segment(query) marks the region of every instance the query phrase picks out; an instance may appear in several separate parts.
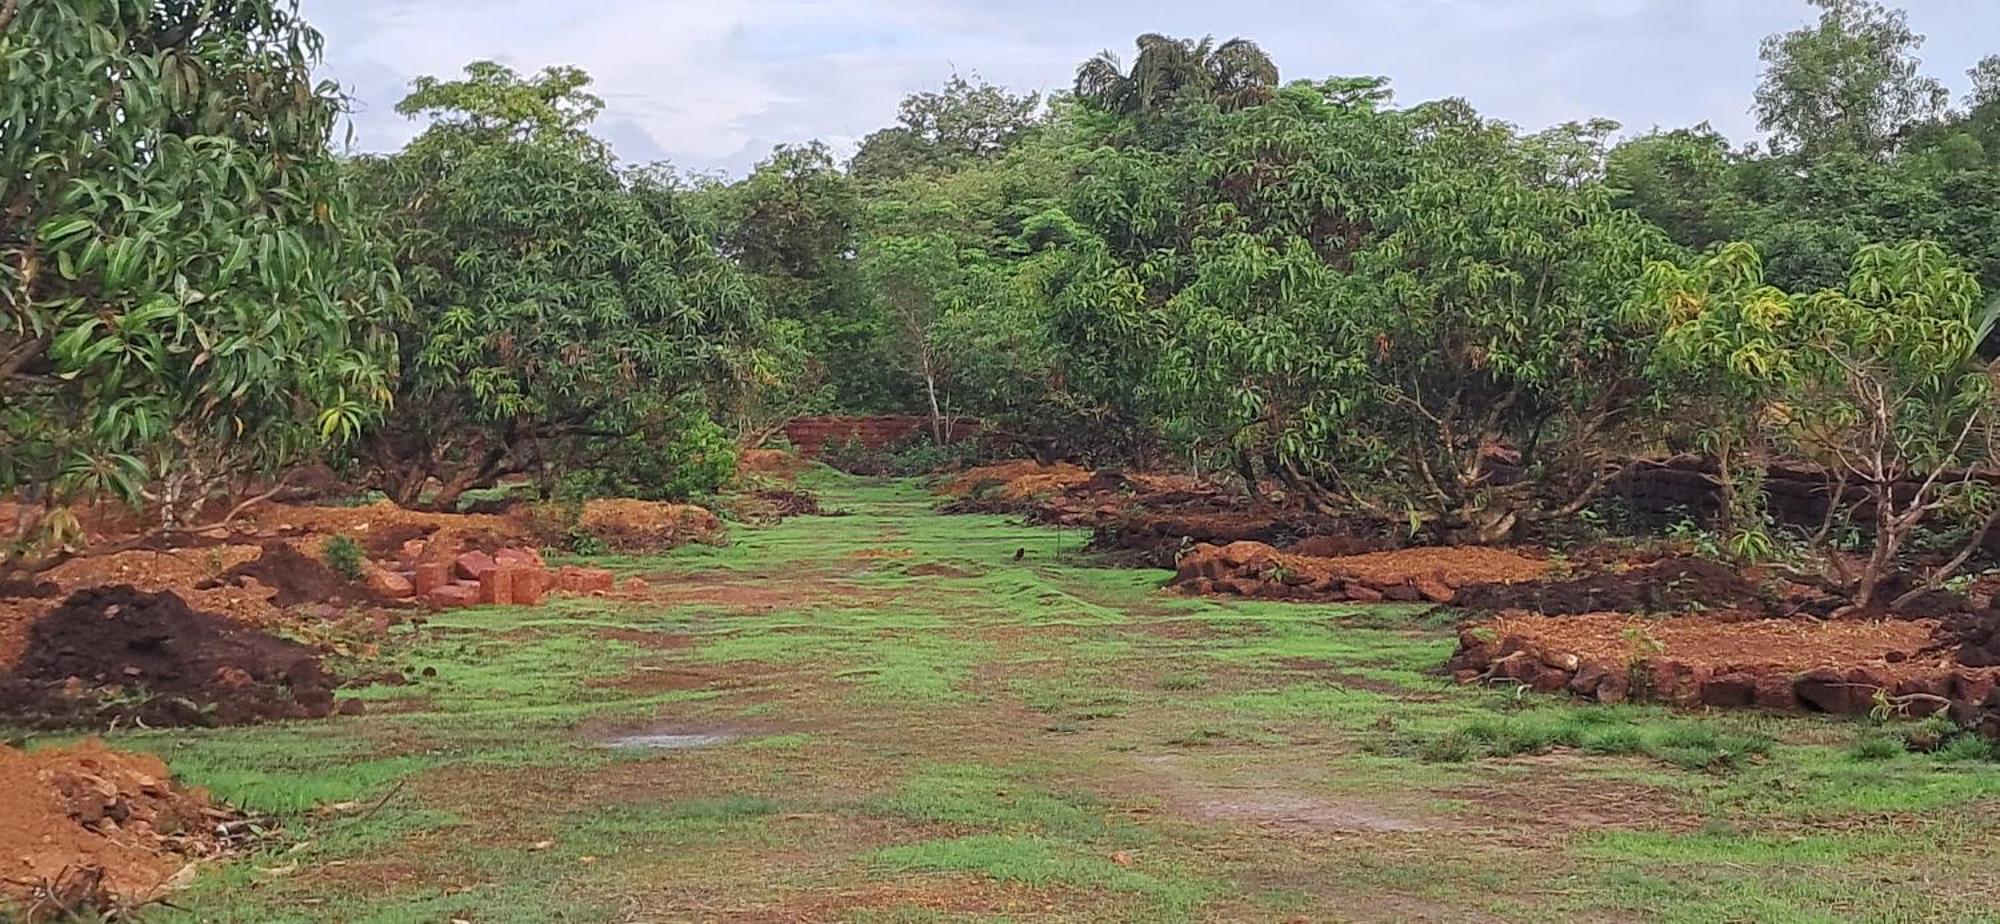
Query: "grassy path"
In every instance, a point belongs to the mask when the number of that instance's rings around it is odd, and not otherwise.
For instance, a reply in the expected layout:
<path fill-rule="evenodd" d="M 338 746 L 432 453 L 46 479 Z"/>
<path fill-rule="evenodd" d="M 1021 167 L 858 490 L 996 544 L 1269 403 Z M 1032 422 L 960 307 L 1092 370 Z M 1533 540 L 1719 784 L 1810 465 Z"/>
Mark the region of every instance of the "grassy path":
<path fill-rule="evenodd" d="M 560 600 L 542 608 L 471 610 L 398 631 L 382 661 L 437 673 L 417 686 L 370 688 L 371 715 L 322 723 L 209 732 L 119 734 L 114 743 L 159 751 L 185 777 L 257 809 L 292 813 L 287 833 L 265 851 L 212 871 L 160 921 L 272 922 L 1089 921 L 2000 921 L 2000 765 L 1891 750 L 1880 728 L 1802 718 L 1685 715 L 1456 687 L 1430 674 L 1452 647 L 1442 616 L 1412 606 L 1334 607 L 1187 599 L 1158 590 L 1163 573 L 1096 569 L 1068 554 L 1083 539 L 989 517 L 940 517 L 917 483 L 828 480 L 824 504 L 850 513 L 740 531 L 735 546 L 609 563 L 653 582 L 651 601 Z M 630 736 L 650 737 L 656 749 L 607 747 Z"/>

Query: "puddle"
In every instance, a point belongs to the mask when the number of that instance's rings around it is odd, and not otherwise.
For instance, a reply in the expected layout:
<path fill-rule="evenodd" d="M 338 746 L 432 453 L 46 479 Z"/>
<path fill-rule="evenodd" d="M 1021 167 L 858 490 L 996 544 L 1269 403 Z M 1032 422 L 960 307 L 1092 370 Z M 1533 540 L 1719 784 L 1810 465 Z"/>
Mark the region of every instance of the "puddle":
<path fill-rule="evenodd" d="M 604 746 L 619 750 L 669 751 L 711 747 L 735 741 L 740 736 L 730 733 L 713 732 L 709 733 L 645 733 L 624 735 L 608 738 L 603 742 Z"/>

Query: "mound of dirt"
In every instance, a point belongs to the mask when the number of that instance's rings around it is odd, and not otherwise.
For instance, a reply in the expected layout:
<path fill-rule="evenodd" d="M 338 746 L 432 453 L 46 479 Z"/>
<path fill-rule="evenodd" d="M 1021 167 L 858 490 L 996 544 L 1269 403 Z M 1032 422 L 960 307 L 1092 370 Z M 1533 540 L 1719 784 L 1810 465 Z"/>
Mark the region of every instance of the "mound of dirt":
<path fill-rule="evenodd" d="M 577 526 L 613 550 L 640 552 L 664 550 L 692 543 L 717 545 L 726 544 L 727 538 L 722 522 L 713 512 L 699 506 L 627 499 L 598 499 L 585 502 Z"/>
<path fill-rule="evenodd" d="M 10 906 L 27 921 L 68 920 L 69 914 L 109 913 L 120 906 L 142 904 L 167 890 L 176 873 L 191 861 L 218 855 L 229 846 L 217 829 L 238 816 L 212 807 L 204 793 L 175 786 L 165 765 L 157 757 L 111 751 L 94 738 L 71 747 L 28 752 L 0 745 L 0 919 Z"/>
<path fill-rule="evenodd" d="M 259 557 L 229 569 L 212 581 L 197 585 L 197 589 L 213 589 L 224 586 L 248 587 L 247 580 L 276 591 L 271 600 L 276 606 L 285 607 L 313 603 L 327 603 L 339 605 L 387 605 L 395 602 L 375 593 L 363 582 L 351 580 L 335 571 L 322 560 L 308 555 L 289 543 L 274 542 L 265 544 Z"/>
<path fill-rule="evenodd" d="M 1923 654 L 1937 625 L 1931 620 L 1817 622 L 1792 619 L 1737 620 L 1703 615 L 1647 618 L 1618 612 L 1576 615 L 1503 617 L 1461 631 L 1459 647 L 1447 666 L 1460 681 L 1510 680 L 1544 692 L 1568 691 L 1601 702 L 1654 701 L 1678 705 L 1753 706 L 1855 715 L 1870 713 L 1885 696 L 1912 714 L 1923 715 L 1949 707 L 1961 716 L 1987 699 L 2000 681 L 2000 669 L 1971 667 Z"/>
<path fill-rule="evenodd" d="M 1093 476 L 1089 470 L 1069 463 L 1042 464 L 1033 460 L 1013 460 L 970 468 L 948 480 L 939 489 L 940 493 L 955 499 L 967 501 L 983 501 L 990 505 L 1000 505 L 980 512 L 1013 512 L 1011 505 L 1056 492 L 1090 481 Z"/>
<path fill-rule="evenodd" d="M 0 717 L 35 727 L 89 726 L 127 720 L 158 726 L 247 724 L 272 719 L 325 717 L 335 711 L 334 684 L 311 649 L 221 617 L 191 610 L 183 599 L 172 592 L 148 593 L 124 585 L 79 591 L 30 626 L 26 648 L 10 673 L 0 677 Z"/>
<path fill-rule="evenodd" d="M 1385 601 L 1453 603 L 1463 587 L 1477 584 L 1532 581 L 1546 574 L 1549 564 L 1512 551 L 1486 547 L 1414 548 L 1334 558 L 1318 558 L 1286 553 L 1259 542 L 1236 542 L 1225 546 L 1199 545 L 1181 558 L 1175 585 L 1195 593 L 1222 593 L 1256 598 L 1369 602 Z"/>
<path fill-rule="evenodd" d="M 1700 611 L 1729 611 L 1763 614 L 1773 605 L 1764 592 L 1731 567 L 1703 559 L 1671 559 L 1620 572 L 1610 571 L 1560 581 L 1496 582 L 1462 587 L 1455 605 L 1472 610 L 1492 612 L 1517 611 L 1550 615 L 1569 615 L 1610 612 L 1645 613 L 1686 613 Z"/>
<path fill-rule="evenodd" d="M 1283 546 L 1311 534 L 1345 531 L 1346 524 L 1310 521 L 1294 513 L 1254 501 L 1235 489 L 1190 476 L 1108 470 L 1093 472 L 1065 463 L 1046 465 L 1024 459 L 969 469 L 939 487 L 939 493 L 951 499 L 940 508 L 946 513 L 1012 513 L 1038 524 L 1093 530 L 1092 547 L 1144 566 L 1172 568 L 1179 555 L 1191 545 L 1201 543 L 1221 545 L 1245 540 Z M 1381 545 L 1360 540 L 1349 548 L 1371 552 Z"/>
<path fill-rule="evenodd" d="M 265 505 L 254 509 L 249 515 L 260 529 L 293 536 L 346 536 L 358 542 L 375 557 L 391 555 L 408 540 L 448 530 L 483 548 L 495 548 L 528 540 L 531 525 L 516 513 L 521 505 L 515 505 L 507 515 L 475 513 L 445 513 L 403 509 L 386 500 L 372 504 L 356 506 Z"/>
<path fill-rule="evenodd" d="M 805 460 L 794 453 L 780 450 L 750 449 L 742 452 L 738 458 L 738 474 L 744 477 L 756 475 L 779 480 L 793 480 L 805 467 Z"/>
<path fill-rule="evenodd" d="M 817 496 L 808 491 L 793 487 L 778 487 L 750 491 L 728 498 L 730 515 L 741 521 L 758 524 L 774 524 L 790 517 L 822 515 L 822 510 Z"/>

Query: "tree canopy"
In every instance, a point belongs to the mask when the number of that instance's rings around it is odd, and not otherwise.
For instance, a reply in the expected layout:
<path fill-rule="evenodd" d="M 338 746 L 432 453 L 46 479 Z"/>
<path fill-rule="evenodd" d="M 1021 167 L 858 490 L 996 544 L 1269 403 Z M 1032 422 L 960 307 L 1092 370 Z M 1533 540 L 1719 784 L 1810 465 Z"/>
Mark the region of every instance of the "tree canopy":
<path fill-rule="evenodd" d="M 102 497 L 147 505 L 167 525 L 191 524 L 219 489 L 307 457 L 370 426 L 387 397 L 391 343 L 379 322 L 402 305 L 397 269 L 367 237 L 327 144 L 343 102 L 334 85 L 312 79 L 321 41 L 288 4 L 261 0 L 192 4 L 106 2 L 5 4 L 0 38 L 0 197 L 0 492 L 22 490 L 40 512 L 25 518 L 3 558 L 10 562 L 70 545 L 75 529 L 63 519 L 66 505 Z"/>
<path fill-rule="evenodd" d="M 356 164 L 383 237 L 394 243 L 412 302 L 394 321 L 402 348 L 394 413 L 369 435 L 366 455 L 382 487 L 400 503 L 450 505 L 467 489 L 489 486 L 508 474 L 549 471 L 552 464 L 589 471 L 631 460 L 577 450 L 588 439 L 621 443 L 641 429 L 658 427 L 664 440 L 687 421 L 679 402 L 732 375 L 733 348 L 756 336 L 763 308 L 742 274 L 717 251 L 680 190 L 652 171 L 619 171 L 587 128 L 597 105 L 582 74 L 558 67 L 527 78 L 492 63 L 476 63 L 457 82 L 422 78 L 400 109 L 436 120 L 400 154 Z"/>
<path fill-rule="evenodd" d="M 2000 266 L 2000 55 L 1976 63 L 1959 106 L 1917 58 L 1924 42 L 1902 13 L 1872 0 L 1815 0 L 1816 22 L 1766 40 L 1755 108 L 1769 143 L 1736 144 L 1706 124 L 1631 132 L 1604 118 L 1529 129 L 1490 119 L 1461 98 L 1402 102 L 1379 75 L 1281 80 L 1278 65 L 1252 40 L 1139 35 L 1130 65 L 1108 50 L 1079 64 L 1070 91 L 1046 99 L 962 75 L 911 96 L 842 163 L 838 146 L 813 139 L 778 145 L 742 178 L 685 178 L 667 165 L 625 165 L 592 129 L 605 104 L 574 66 L 524 74 L 490 61 L 415 82 L 397 110 L 425 127 L 402 151 L 341 162 L 328 145 L 342 99 L 310 78 L 319 40 L 284 2 L 0 5 L 6 99 L 0 106 L 1 271 L 8 325 L 0 330 L 0 486 L 56 512 L 72 499 L 111 494 L 185 520 L 224 474 L 263 474 L 335 446 L 397 503 L 443 506 L 508 476 L 534 476 L 541 491 L 678 496 L 712 490 L 731 475 L 730 456 L 799 412 L 922 413 L 939 443 L 961 415 L 1036 456 L 1224 470 L 1270 502 L 1317 514 L 1371 518 L 1410 541 L 1503 541 L 1577 517 L 1636 466 L 1689 458 L 1725 499 L 1715 524 L 1744 558 L 1774 551 L 1761 480 L 1773 464 L 1812 466 L 1841 481 L 1840 515 L 1876 517 L 1873 569 L 1841 578 L 1864 604 L 1917 525 L 1994 509 L 1962 474 L 1992 462 L 1992 323 Z"/>

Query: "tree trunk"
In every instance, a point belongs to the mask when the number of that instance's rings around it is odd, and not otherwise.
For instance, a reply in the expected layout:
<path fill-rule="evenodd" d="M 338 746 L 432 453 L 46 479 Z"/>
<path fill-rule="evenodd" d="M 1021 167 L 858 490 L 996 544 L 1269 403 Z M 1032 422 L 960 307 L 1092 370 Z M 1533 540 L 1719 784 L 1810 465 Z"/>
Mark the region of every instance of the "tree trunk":
<path fill-rule="evenodd" d="M 1875 595 L 1898 551 L 1903 539 L 1903 529 L 1894 510 L 1893 485 L 1877 484 L 1874 488 L 1875 497 L 1876 533 L 1870 555 L 1856 584 L 1851 611 L 1861 614 L 1868 614 L 1875 601 Z"/>
<path fill-rule="evenodd" d="M 937 392 L 935 372 L 927 352 L 924 361 L 924 375 L 929 407 L 931 428 L 935 444 L 941 446 L 945 445 L 942 414 Z"/>

